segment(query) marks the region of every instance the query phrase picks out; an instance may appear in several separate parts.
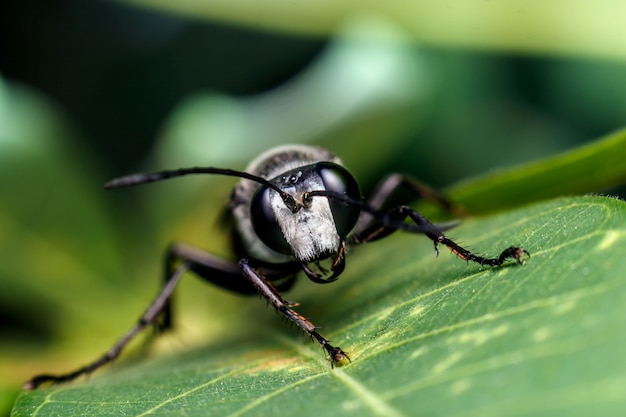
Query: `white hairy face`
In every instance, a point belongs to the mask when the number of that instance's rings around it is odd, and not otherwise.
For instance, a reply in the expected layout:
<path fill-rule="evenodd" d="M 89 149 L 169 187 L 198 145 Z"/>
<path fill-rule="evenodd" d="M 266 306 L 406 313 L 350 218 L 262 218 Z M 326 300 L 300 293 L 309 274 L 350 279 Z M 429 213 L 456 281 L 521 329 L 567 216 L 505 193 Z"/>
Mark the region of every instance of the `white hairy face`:
<path fill-rule="evenodd" d="M 338 234 L 328 200 L 324 198 L 314 198 L 311 205 L 294 213 L 287 207 L 277 192 L 270 192 L 270 203 L 284 237 L 287 242 L 292 249 L 294 258 L 303 261 L 311 261 L 323 258 L 337 251 L 341 242 L 341 238 Z M 311 177 L 306 180 L 306 184 L 297 187 L 286 187 L 282 189 L 290 194 L 299 202 L 304 191 L 323 190 L 323 183 L 319 177 Z"/>
<path fill-rule="evenodd" d="M 295 213 L 291 212 L 276 192 L 271 192 L 269 202 L 276 215 L 281 232 L 292 249 L 291 255 L 276 252 L 262 242 L 251 222 L 250 203 L 259 184 L 243 178 L 235 189 L 231 204 L 243 242 L 250 255 L 260 259 L 272 262 L 284 262 L 289 260 L 291 256 L 303 261 L 308 261 L 322 258 L 336 252 L 340 245 L 340 238 L 337 233 L 329 204 L 326 198 L 314 198 L 310 208 L 304 208 Z M 323 161 L 342 163 L 333 154 L 321 148 L 299 145 L 286 145 L 267 152 L 250 163 L 246 171 L 267 179 L 275 178 L 285 172 L 307 165 Z M 301 183 L 298 187 L 281 186 L 299 201 L 302 197 Z M 307 190 L 322 189 L 322 179 L 318 178 L 308 184 Z"/>

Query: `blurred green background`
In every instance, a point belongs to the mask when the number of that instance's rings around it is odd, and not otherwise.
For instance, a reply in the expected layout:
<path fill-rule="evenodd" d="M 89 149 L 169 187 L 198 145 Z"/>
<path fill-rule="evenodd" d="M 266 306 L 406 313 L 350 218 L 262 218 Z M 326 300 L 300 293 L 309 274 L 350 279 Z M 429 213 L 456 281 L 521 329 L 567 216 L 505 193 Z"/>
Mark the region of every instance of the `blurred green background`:
<path fill-rule="evenodd" d="M 198 178 L 105 193 L 101 186 L 108 179 L 135 171 L 207 165 L 242 169 L 253 156 L 273 145 L 295 142 L 320 144 L 337 151 L 367 191 L 387 171 L 407 172 L 440 189 L 471 176 L 562 152 L 623 127 L 626 119 L 626 32 L 621 17 L 626 16 L 626 3 L 510 1 L 504 4 L 480 1 L 444 6 L 439 2 L 303 2 L 261 1 L 250 4 L 214 1 L 170 2 L 153 1 L 7 0 L 0 5 L 0 377 L 0 412 L 8 409 L 22 382 L 37 372 L 69 370 L 101 353 L 133 322 L 157 290 L 161 252 L 167 243 L 177 238 L 228 256 L 217 219 L 234 181 L 222 178 Z M 236 332 L 244 323 L 248 301 L 190 280 L 181 289 L 185 333 L 183 342 L 170 342 L 169 351 L 201 341 L 213 332 Z M 625 196 L 620 188 L 600 191 Z"/>

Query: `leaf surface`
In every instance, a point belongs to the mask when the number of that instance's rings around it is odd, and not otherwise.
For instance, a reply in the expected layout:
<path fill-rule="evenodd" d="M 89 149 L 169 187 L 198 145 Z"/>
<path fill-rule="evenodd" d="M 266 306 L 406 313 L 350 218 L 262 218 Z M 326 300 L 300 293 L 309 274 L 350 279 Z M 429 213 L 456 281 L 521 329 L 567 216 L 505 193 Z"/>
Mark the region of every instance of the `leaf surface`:
<path fill-rule="evenodd" d="M 479 253 L 495 254 L 508 245 L 523 245 L 533 256 L 523 265 L 511 264 L 492 269 L 462 262 L 444 251 L 435 260 L 429 240 L 403 233 L 356 249 L 349 254 L 346 272 L 337 283 L 324 287 L 302 282 L 287 298 L 301 302 L 297 310 L 321 327 L 320 331 L 351 354 L 352 363 L 331 369 L 320 349 L 253 298 L 259 306 L 246 311 L 249 323 L 236 335 L 207 341 L 201 348 L 124 363 L 95 375 L 86 381 L 21 393 L 13 412 L 13 416 L 123 416 L 179 416 L 356 415 L 360 416 L 457 415 L 616 415 L 625 408 L 626 364 L 622 359 L 626 340 L 626 284 L 622 272 L 626 267 L 626 206 L 622 201 L 604 197 L 562 198 L 479 219 L 469 219 L 448 234 Z"/>

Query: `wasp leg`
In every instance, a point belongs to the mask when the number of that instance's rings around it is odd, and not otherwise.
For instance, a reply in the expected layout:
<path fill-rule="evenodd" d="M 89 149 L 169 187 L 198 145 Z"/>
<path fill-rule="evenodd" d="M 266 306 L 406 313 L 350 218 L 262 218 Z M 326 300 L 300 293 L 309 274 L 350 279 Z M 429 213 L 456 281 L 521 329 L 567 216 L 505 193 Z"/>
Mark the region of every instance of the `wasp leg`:
<path fill-rule="evenodd" d="M 175 243 L 169 247 L 165 257 L 165 281 L 167 281 L 180 262 L 188 263 L 190 270 L 203 279 L 222 288 L 244 295 L 252 295 L 257 294 L 256 288 L 243 276 L 240 268 L 236 262 L 225 260 L 195 247 L 180 243 Z M 295 282 L 296 274 L 300 269 L 299 263 L 291 262 L 278 264 L 256 261 L 259 269 L 262 269 L 264 274 L 282 291 L 287 291 Z M 167 330 L 172 327 L 172 298 L 169 298 L 164 306 L 159 322 L 155 324 L 160 331 Z"/>
<path fill-rule="evenodd" d="M 403 188 L 411 192 L 414 196 L 423 198 L 441 207 L 448 212 L 456 216 L 461 216 L 465 215 L 464 211 L 458 206 L 451 201 L 444 195 L 411 177 L 408 177 L 398 173 L 394 173 L 387 176 L 382 179 L 371 193 L 367 200 L 368 205 L 377 210 L 386 210 L 385 205 L 389 208 L 390 202 L 398 191 Z M 357 232 L 371 226 L 374 219 L 371 214 L 364 212 L 359 219 L 355 229 Z M 403 203 L 409 202 L 405 200 Z"/>
<path fill-rule="evenodd" d="M 164 259 L 164 281 L 167 282 L 173 274 L 177 267 L 182 262 L 187 263 L 189 269 L 195 272 L 202 278 L 224 288 L 243 294 L 253 294 L 254 291 L 243 277 L 236 263 L 225 260 L 192 246 L 180 243 L 174 243 L 167 250 Z M 164 331 L 169 330 L 172 326 L 172 298 L 169 298 L 164 305 L 158 321 L 154 323 L 159 331 Z"/>
<path fill-rule="evenodd" d="M 53 384 L 67 382 L 75 379 L 82 375 L 88 374 L 94 371 L 117 358 L 125 346 L 144 328 L 155 321 L 159 315 L 185 272 L 189 267 L 185 264 L 181 264 L 171 276 L 162 290 L 152 302 L 136 324 L 103 355 L 94 361 L 74 371 L 64 374 L 55 375 L 45 374 L 39 375 L 34 377 L 24 385 L 24 389 L 29 390 L 34 389 L 45 383 L 51 383 Z"/>
<path fill-rule="evenodd" d="M 293 304 L 284 300 L 276 288 L 263 276 L 257 272 L 256 268 L 255 261 L 250 259 L 242 259 L 239 264 L 243 273 L 258 292 L 261 295 L 280 313 L 307 333 L 313 338 L 325 349 L 329 356 L 331 362 L 331 366 L 346 359 L 350 360 L 349 356 L 339 347 L 332 346 L 328 340 L 316 331 L 315 325 L 305 318 L 290 308 Z"/>
<path fill-rule="evenodd" d="M 437 191 L 411 177 L 408 177 L 398 173 L 394 173 L 387 176 L 378 184 L 371 194 L 368 203 L 374 207 L 381 209 L 384 203 L 388 201 L 392 194 L 402 187 L 406 188 L 416 196 L 421 197 L 429 201 L 438 205 L 451 213 L 455 213 L 459 208 L 444 195 Z"/>
<path fill-rule="evenodd" d="M 509 258 L 515 259 L 521 265 L 524 255 L 530 256 L 529 252 L 522 248 L 511 246 L 502 251 L 499 256 L 492 258 L 488 258 L 477 255 L 459 245 L 455 242 L 444 235 L 440 229 L 418 212 L 407 206 L 400 206 L 389 211 L 388 213 L 391 218 L 402 221 L 409 217 L 416 225 L 424 227 L 425 230 L 424 234 L 433 241 L 436 253 L 439 253 L 438 245 L 442 244 L 449 248 L 452 252 L 462 259 L 478 263 L 482 265 L 495 266 L 500 266 Z M 398 230 L 399 229 L 383 225 L 373 225 L 366 229 L 359 232 L 351 237 L 350 241 L 357 244 L 369 242 L 381 239 Z"/>
<path fill-rule="evenodd" d="M 57 375 L 43 374 L 34 377 L 23 386 L 27 390 L 35 389 L 44 384 L 55 384 L 71 381 L 83 375 L 89 374 L 117 358 L 125 347 L 148 325 L 156 325 L 160 328 L 165 329 L 171 327 L 172 322 L 171 307 L 171 297 L 177 285 L 186 271 L 193 271 L 202 278 L 224 288 L 243 294 L 256 294 L 257 291 L 243 275 L 237 263 L 224 260 L 189 245 L 175 244 L 168 249 L 165 259 L 165 283 L 162 289 L 134 326 L 104 354 L 92 362 L 72 372 Z M 295 274 L 299 269 L 299 263 L 274 264 L 259 262 L 259 268 L 266 272 L 271 279 L 277 282 L 277 287 L 286 290 L 294 284 Z"/>

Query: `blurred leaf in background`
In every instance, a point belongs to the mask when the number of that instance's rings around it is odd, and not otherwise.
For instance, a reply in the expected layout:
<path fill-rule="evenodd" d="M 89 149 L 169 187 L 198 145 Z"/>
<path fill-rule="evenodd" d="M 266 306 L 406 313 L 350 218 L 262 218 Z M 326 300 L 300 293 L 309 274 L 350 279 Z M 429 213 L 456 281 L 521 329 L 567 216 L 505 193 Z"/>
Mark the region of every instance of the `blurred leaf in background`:
<path fill-rule="evenodd" d="M 346 20 L 360 14 L 373 14 L 395 22 L 413 38 L 424 43 L 457 47 L 532 53 L 546 53 L 552 55 L 581 55 L 624 59 L 626 52 L 623 48 L 626 33 L 618 30 L 622 25 L 621 15 L 626 11 L 626 5 L 617 0 L 607 0 L 599 8 L 596 2 L 581 0 L 558 0 L 550 2 L 515 0 L 495 4 L 477 0 L 472 0 L 452 5 L 435 0 L 422 0 L 409 3 L 400 0 L 380 1 L 375 0 L 335 2 L 331 0 L 299 3 L 298 8 L 283 0 L 267 0 L 243 7 L 226 0 L 202 1 L 202 0 L 174 3 L 163 0 L 121 0 L 124 2 L 181 14 L 220 20 L 229 22 L 291 33 L 303 33 L 330 36 Z"/>
<path fill-rule="evenodd" d="M 85 154 L 80 158 L 80 146 L 76 132 L 70 127 L 61 112 L 48 100 L 25 86 L 0 81 L 0 185 L 3 195 L 0 211 L 0 299 L 2 322 L 1 362 L 3 370 L 2 388 L 6 389 L 27 371 L 35 368 L 31 358 L 39 356 L 42 349 L 63 344 L 67 324 L 83 330 L 85 335 L 94 328 L 94 322 L 102 322 L 99 311 L 106 310 L 110 300 L 96 297 L 89 299 L 85 295 L 98 293 L 114 295 L 112 288 L 123 278 L 106 204 L 98 190 L 90 183 L 100 169 Z"/>
<path fill-rule="evenodd" d="M 202 164 L 209 160 L 221 166 L 246 163 L 268 148 L 285 143 L 317 143 L 323 140 L 339 154 L 352 154 L 351 150 L 360 145 L 360 157 L 368 161 L 377 156 L 383 164 L 390 155 L 394 155 L 405 136 L 397 140 L 381 141 L 381 137 L 396 137 L 398 130 L 407 125 L 409 117 L 419 112 L 416 107 L 428 102 L 433 83 L 424 58 L 404 34 L 387 21 L 363 17 L 346 22 L 327 46 L 307 68 L 277 88 L 251 97 L 233 98 L 214 93 L 196 94 L 181 104 L 169 119 L 161 136 L 158 157 L 159 162 L 164 165 Z M 373 120 L 367 126 L 362 128 L 363 120 Z"/>
<path fill-rule="evenodd" d="M 113 2 L 9 0 L 0 14 L 0 189 L 0 288 L 2 395 L 0 406 L 9 409 L 21 382 L 39 371 L 65 371 L 98 355 L 135 320 L 159 287 L 160 257 L 166 244 L 177 238 L 228 256 L 227 237 L 217 222 L 233 181 L 222 178 L 198 178 L 105 194 L 101 187 L 107 179 L 133 171 L 216 164 L 240 169 L 259 151 L 284 142 L 318 143 L 336 151 L 368 191 L 384 173 L 401 170 L 442 188 L 468 177 L 555 154 L 618 130 L 626 119 L 626 77 L 622 2 L 565 2 L 499 2 L 470 1 L 452 7 L 436 1 L 402 2 L 313 2 L 294 4 L 268 0 L 244 6 L 231 2 L 166 2 L 142 0 Z M 181 331 L 160 344 L 168 353 L 218 337 L 239 334 L 253 303 L 190 279 L 180 288 Z M 488 200 L 476 212 L 502 208 L 512 201 L 497 189 L 522 196 L 515 204 L 523 204 L 526 194 L 506 181 L 516 178 L 518 188 L 532 169 L 518 170 L 481 195 L 474 186 L 449 188 L 462 201 Z M 603 190 L 624 196 L 619 176 L 610 181 L 591 182 L 583 188 L 556 185 L 552 194 Z M 617 160 L 623 150 L 623 132 L 616 133 L 608 151 Z M 563 183 L 589 173 L 573 162 L 573 173 L 557 178 Z M 503 202 L 487 198 L 497 192 Z"/>

